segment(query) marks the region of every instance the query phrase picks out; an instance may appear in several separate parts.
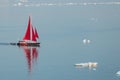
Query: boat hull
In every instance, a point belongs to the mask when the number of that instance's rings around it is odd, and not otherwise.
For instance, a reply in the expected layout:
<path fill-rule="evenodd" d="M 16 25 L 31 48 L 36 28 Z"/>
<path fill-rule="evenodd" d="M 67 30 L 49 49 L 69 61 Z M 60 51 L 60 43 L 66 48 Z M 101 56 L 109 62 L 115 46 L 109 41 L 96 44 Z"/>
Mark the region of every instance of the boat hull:
<path fill-rule="evenodd" d="M 18 46 L 33 46 L 40 47 L 40 43 L 17 43 Z"/>

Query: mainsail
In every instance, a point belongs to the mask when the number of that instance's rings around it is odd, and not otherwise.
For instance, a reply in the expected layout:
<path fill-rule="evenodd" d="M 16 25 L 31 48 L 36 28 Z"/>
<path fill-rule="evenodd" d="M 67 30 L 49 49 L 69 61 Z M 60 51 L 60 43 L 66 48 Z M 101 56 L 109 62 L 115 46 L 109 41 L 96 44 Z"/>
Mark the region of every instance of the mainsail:
<path fill-rule="evenodd" d="M 23 38 L 23 40 L 31 40 L 31 20 L 29 16 L 28 26 L 25 34 Z"/>

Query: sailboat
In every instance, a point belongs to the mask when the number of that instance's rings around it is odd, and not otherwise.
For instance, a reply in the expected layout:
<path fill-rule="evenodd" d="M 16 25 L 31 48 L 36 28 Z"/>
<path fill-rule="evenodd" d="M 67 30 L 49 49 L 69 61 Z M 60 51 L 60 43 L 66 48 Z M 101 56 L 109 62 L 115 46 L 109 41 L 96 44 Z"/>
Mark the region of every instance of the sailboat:
<path fill-rule="evenodd" d="M 16 44 L 19 46 L 40 46 L 40 43 L 38 42 L 39 36 L 36 28 L 34 28 L 31 21 L 31 17 L 29 16 L 28 24 L 27 29 L 22 41 L 20 41 Z"/>

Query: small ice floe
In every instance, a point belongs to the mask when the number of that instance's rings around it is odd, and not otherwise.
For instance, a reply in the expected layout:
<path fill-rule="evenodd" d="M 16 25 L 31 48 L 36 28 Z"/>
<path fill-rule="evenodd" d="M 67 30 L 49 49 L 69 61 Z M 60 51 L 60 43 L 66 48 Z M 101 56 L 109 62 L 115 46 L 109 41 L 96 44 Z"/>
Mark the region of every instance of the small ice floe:
<path fill-rule="evenodd" d="M 84 68 L 88 67 L 90 69 L 97 70 L 95 68 L 97 67 L 98 63 L 96 62 L 90 62 L 86 63 L 78 63 L 74 65 L 76 68 Z"/>
<path fill-rule="evenodd" d="M 83 43 L 86 44 L 92 43 L 91 42 L 91 40 L 87 39 L 83 39 Z"/>
<path fill-rule="evenodd" d="M 120 72 L 119 70 L 116 74 L 116 75 L 120 77 Z"/>

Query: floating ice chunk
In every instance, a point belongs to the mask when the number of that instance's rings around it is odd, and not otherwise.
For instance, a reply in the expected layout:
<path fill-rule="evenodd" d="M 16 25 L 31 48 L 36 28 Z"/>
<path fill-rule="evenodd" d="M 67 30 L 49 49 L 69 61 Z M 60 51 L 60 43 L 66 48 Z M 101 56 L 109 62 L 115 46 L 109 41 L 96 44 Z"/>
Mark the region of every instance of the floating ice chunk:
<path fill-rule="evenodd" d="M 92 41 L 88 40 L 87 39 L 87 43 L 90 43 Z"/>
<path fill-rule="evenodd" d="M 115 74 L 118 76 L 120 76 L 120 71 L 119 71 Z"/>
<path fill-rule="evenodd" d="M 86 44 L 87 43 L 87 39 L 83 39 L 83 43 Z"/>
<path fill-rule="evenodd" d="M 97 70 L 95 68 L 97 67 L 98 63 L 96 62 L 90 62 L 86 63 L 78 63 L 74 65 L 76 68 L 83 68 L 88 67 L 89 69 L 93 68 L 93 70 Z"/>
<path fill-rule="evenodd" d="M 83 43 L 86 44 L 92 43 L 91 42 L 91 40 L 87 39 L 89 40 L 86 39 L 83 39 Z"/>

